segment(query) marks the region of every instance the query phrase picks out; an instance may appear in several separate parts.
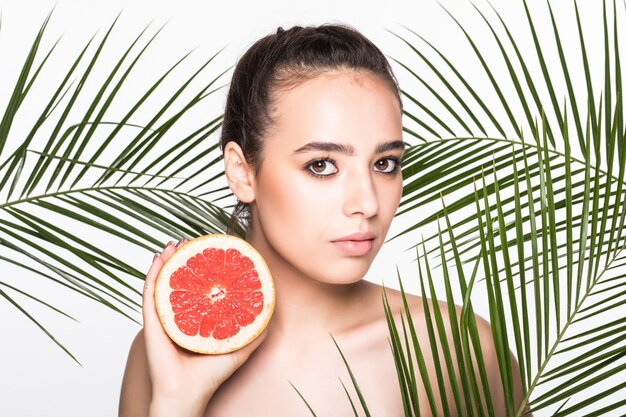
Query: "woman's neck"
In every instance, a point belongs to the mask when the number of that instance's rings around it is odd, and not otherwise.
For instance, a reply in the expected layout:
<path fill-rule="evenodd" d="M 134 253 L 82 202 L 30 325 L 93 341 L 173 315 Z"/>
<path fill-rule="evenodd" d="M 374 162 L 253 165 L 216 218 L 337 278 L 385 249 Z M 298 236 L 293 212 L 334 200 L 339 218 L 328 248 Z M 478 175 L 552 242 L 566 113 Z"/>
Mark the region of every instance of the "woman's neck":
<path fill-rule="evenodd" d="M 264 258 L 273 276 L 276 290 L 276 303 L 274 313 L 268 328 L 269 332 L 268 337 L 282 337 L 302 332 L 303 325 L 306 325 L 307 331 L 313 337 L 326 337 L 330 334 L 337 335 L 359 324 L 355 322 L 354 317 L 362 318 L 361 312 L 376 296 L 376 303 L 381 301 L 375 294 L 380 294 L 375 285 L 363 280 L 350 284 L 336 284 L 326 283 L 307 276 L 295 268 L 275 251 L 271 247 L 265 239 L 255 237 L 254 233 L 250 233 L 247 238 L 248 242 L 254 246 Z"/>

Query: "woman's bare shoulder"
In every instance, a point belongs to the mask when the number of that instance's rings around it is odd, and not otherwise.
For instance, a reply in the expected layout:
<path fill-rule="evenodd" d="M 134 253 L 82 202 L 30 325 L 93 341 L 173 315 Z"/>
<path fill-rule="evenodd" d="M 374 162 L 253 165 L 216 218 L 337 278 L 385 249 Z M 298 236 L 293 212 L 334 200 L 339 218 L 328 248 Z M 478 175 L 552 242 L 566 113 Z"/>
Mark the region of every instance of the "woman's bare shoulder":
<path fill-rule="evenodd" d="M 121 388 L 119 408 L 119 416 L 140 416 L 148 414 L 148 409 L 151 393 L 151 386 L 148 371 L 148 367 L 143 332 L 142 328 L 135 337 L 131 345 L 129 352 Z"/>
<path fill-rule="evenodd" d="M 459 371 L 455 339 L 459 336 L 461 319 L 464 312 L 461 306 L 457 305 L 450 306 L 444 301 L 435 302 L 431 299 L 411 294 L 403 294 L 398 290 L 386 288 L 383 293 L 400 336 L 400 344 L 405 345 L 402 321 L 409 333 L 408 318 L 410 317 L 411 324 L 420 347 L 430 380 L 435 381 L 435 368 L 441 366 L 444 359 L 440 337 L 444 336 L 449 347 L 449 354 L 457 381 L 460 376 Z M 470 321 L 472 328 L 474 326 L 480 342 L 481 355 L 490 388 L 495 409 L 504 412 L 503 393 L 501 389 L 500 376 L 496 351 L 490 323 L 478 314 L 473 313 L 463 319 Z M 521 387 L 519 383 L 519 370 L 515 358 L 511 355 L 516 389 L 516 401 L 521 401 Z M 435 310 L 437 310 L 445 331 L 441 333 L 437 326 Z M 472 356 L 472 363 L 475 375 L 479 374 L 478 364 L 475 359 L 475 352 Z M 451 385 L 446 382 L 444 390 L 452 396 Z M 435 338 L 436 351 L 432 350 L 431 336 Z M 441 369 L 445 375 L 450 370 L 444 365 Z M 474 341 L 470 341 L 470 349 L 474 350 Z M 437 407 L 441 408 L 441 403 L 437 399 Z M 443 380 L 448 381 L 447 377 Z"/>
<path fill-rule="evenodd" d="M 453 320 L 459 325 L 463 311 L 462 306 L 454 304 L 452 307 L 447 302 L 439 300 L 436 305 L 432 299 L 409 293 L 404 293 L 395 289 L 381 287 L 381 293 L 386 301 L 389 308 L 395 318 L 407 317 L 407 308 L 414 325 L 422 325 L 426 326 L 427 317 L 425 312 L 429 311 L 429 317 L 435 327 L 435 309 L 441 315 L 442 321 L 446 329 L 446 333 L 451 337 L 451 324 Z M 490 323 L 480 315 L 473 313 L 472 317 L 479 335 L 481 339 L 490 340 L 492 336 Z"/>
<path fill-rule="evenodd" d="M 407 324 L 409 316 L 419 341 L 427 350 L 431 343 L 429 337 L 429 326 L 433 326 L 431 331 L 438 340 L 439 334 L 436 319 L 437 314 L 441 319 L 439 323 L 443 324 L 445 338 L 449 346 L 454 346 L 455 331 L 459 331 L 463 313 L 463 307 L 455 304 L 451 306 L 446 302 L 440 300 L 435 303 L 432 299 L 408 293 L 403 293 L 399 290 L 381 287 L 382 294 L 391 313 L 395 324 L 398 329 L 402 329 L 402 320 Z M 479 338 L 484 362 L 488 367 L 487 372 L 490 378 L 496 378 L 499 374 L 497 366 L 490 366 L 497 363 L 497 357 L 490 323 L 480 315 L 472 313 L 472 315 L 464 318 L 466 320 L 471 319 L 471 325 L 475 328 Z M 383 309 L 383 317 L 386 321 L 387 317 Z M 454 348 L 450 355 L 455 356 Z M 441 346 L 439 339 L 436 344 Z"/>

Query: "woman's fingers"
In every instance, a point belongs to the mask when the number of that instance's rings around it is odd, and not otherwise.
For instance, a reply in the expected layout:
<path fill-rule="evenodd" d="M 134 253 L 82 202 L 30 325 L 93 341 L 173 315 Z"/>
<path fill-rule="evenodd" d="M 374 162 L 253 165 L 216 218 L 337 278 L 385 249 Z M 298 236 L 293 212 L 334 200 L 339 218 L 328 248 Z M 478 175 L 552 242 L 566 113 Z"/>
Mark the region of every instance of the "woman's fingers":
<path fill-rule="evenodd" d="M 144 287 L 142 300 L 143 306 L 142 311 L 143 313 L 144 327 L 148 329 L 155 329 L 160 328 L 162 333 L 165 333 L 158 319 L 154 297 L 156 280 L 160 271 L 164 264 L 173 254 L 180 245 L 186 241 L 182 238 L 178 243 L 170 242 L 165 246 L 164 250 L 160 253 L 155 254 L 152 264 L 146 276 Z"/>
<path fill-rule="evenodd" d="M 156 318 L 156 312 L 154 298 L 155 284 L 157 276 L 163 265 L 163 262 L 161 258 L 161 254 L 155 254 L 152 264 L 146 276 L 143 292 L 142 305 L 143 303 L 142 311 L 143 313 L 144 327 L 151 328 Z"/>
<path fill-rule="evenodd" d="M 191 393 L 193 397 L 205 399 L 210 397 L 220 385 L 226 379 L 249 358 L 252 353 L 261 343 L 265 336 L 265 332 L 247 346 L 237 351 L 222 355 L 203 355 L 191 352 L 178 347 L 168 336 L 160 322 L 155 303 L 155 286 L 157 278 L 164 265 L 186 240 L 182 239 L 177 243 L 169 242 L 161 253 L 155 255 L 151 266 L 146 276 L 143 298 L 144 338 L 153 395 L 159 398 L 175 398 L 187 396 Z"/>

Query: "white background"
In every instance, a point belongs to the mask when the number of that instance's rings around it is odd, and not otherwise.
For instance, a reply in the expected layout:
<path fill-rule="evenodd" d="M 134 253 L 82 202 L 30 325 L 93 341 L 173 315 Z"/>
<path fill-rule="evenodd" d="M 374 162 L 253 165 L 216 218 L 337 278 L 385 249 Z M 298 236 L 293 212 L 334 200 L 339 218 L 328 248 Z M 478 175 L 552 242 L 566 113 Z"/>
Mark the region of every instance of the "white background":
<path fill-rule="evenodd" d="M 215 67 L 223 70 L 234 64 L 238 56 L 256 39 L 275 30 L 280 25 L 286 28 L 294 24 L 317 24 L 325 22 L 346 22 L 363 32 L 389 56 L 402 60 L 411 56 L 409 49 L 385 29 L 407 34 L 401 25 L 408 26 L 453 55 L 464 70 L 478 65 L 460 31 L 434 0 L 343 1 L 332 0 L 301 2 L 283 0 L 259 1 L 106 1 L 65 0 L 35 1 L 1 0 L 2 24 L 0 32 L 0 113 L 4 110 L 20 67 L 39 28 L 48 13 L 55 8 L 47 33 L 47 45 L 63 34 L 57 53 L 72 58 L 91 35 L 108 27 L 118 14 L 122 12 L 110 48 L 118 52 L 152 20 L 155 27 L 168 23 L 147 57 L 159 73 L 193 48 L 198 59 L 204 59 L 226 46 Z M 129 345 L 140 326 L 102 306 L 51 287 L 49 300 L 78 319 L 79 323 L 52 316 L 45 322 L 53 332 L 78 358 L 82 365 L 78 366 L 31 323 L 5 302 L 0 301 L 0 417 L 49 415 L 58 416 L 110 416 L 116 414 L 121 380 Z M 414 271 L 411 254 L 402 253 L 407 245 L 392 242 L 382 250 L 367 278 L 379 283 L 384 276 L 387 282 L 394 281 L 396 264 L 404 271 Z M 461 21 L 481 23 L 469 1 L 443 1 Z M 513 10 L 507 0 L 493 2 L 515 30 L 516 24 L 524 24 L 522 10 L 517 4 Z M 137 267 L 147 269 L 151 255 L 142 252 L 137 255 Z M 393 64 L 401 85 L 408 76 Z M 473 85 L 485 83 L 484 76 L 477 75 Z M 393 224 L 390 236 L 402 226 Z M 485 2 L 477 2 L 483 10 L 489 10 Z M 530 1 L 531 5 L 545 6 L 544 2 Z M 586 12 L 584 19 L 597 19 Z M 564 11 L 571 18 L 571 6 Z"/>

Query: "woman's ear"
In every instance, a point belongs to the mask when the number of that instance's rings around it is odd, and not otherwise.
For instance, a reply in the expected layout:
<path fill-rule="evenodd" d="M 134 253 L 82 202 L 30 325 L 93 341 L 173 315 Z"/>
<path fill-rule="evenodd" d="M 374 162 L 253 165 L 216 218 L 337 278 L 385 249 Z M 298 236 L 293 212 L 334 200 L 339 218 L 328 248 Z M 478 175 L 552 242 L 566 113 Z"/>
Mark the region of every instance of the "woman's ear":
<path fill-rule="evenodd" d="M 228 184 L 231 190 L 238 200 L 244 203 L 249 203 L 253 201 L 255 196 L 254 177 L 254 172 L 253 167 L 248 164 L 239 145 L 232 140 L 225 145 L 224 152 L 224 156 L 225 172 Z"/>

